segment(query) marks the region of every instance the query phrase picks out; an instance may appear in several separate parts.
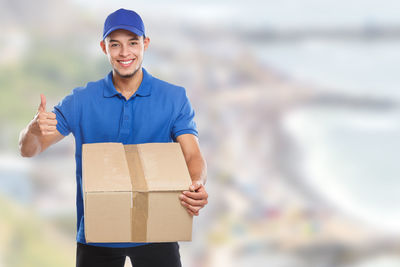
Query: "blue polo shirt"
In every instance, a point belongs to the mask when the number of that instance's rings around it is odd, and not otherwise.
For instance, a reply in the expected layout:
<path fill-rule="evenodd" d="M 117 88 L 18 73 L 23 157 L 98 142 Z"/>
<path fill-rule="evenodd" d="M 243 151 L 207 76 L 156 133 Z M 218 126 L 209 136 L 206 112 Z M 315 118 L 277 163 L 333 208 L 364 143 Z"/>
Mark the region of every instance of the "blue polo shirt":
<path fill-rule="evenodd" d="M 128 99 L 116 90 L 112 80 L 112 71 L 104 79 L 94 82 L 90 82 L 84 87 L 79 87 L 75 89 L 58 104 L 54 108 L 57 120 L 57 129 L 62 135 L 66 136 L 70 133 L 74 134 L 76 147 L 75 155 L 76 163 L 76 173 L 77 193 L 76 197 L 77 215 L 77 242 L 86 243 L 84 231 L 84 218 L 82 184 L 82 163 L 81 158 L 82 144 L 88 143 L 111 142 L 119 142 L 125 144 L 133 144 L 159 142 L 175 142 L 178 135 L 187 134 L 199 135 L 194 120 L 194 111 L 189 101 L 184 88 L 170 84 L 154 77 L 143 68 L 143 79 L 136 93 Z M 111 247 L 130 247 L 145 244 L 143 243 L 88 243 L 92 245 Z"/>

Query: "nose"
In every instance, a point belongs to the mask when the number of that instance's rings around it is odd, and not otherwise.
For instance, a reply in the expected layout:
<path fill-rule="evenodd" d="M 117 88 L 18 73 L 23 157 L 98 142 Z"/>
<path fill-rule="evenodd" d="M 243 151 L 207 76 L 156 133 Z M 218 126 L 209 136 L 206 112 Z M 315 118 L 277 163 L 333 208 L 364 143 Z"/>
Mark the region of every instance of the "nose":
<path fill-rule="evenodd" d="M 129 54 L 129 50 L 127 46 L 123 45 L 121 46 L 120 55 L 122 57 L 127 57 Z"/>

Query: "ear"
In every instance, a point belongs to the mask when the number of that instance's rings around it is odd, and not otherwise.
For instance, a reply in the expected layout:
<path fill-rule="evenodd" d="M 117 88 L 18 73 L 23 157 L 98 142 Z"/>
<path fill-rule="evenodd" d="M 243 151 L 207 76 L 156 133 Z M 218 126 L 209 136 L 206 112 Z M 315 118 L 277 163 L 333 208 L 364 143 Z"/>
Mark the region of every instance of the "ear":
<path fill-rule="evenodd" d="M 145 37 L 143 41 L 144 43 L 144 50 L 147 50 L 148 47 L 150 42 L 150 38 L 149 37 Z"/>
<path fill-rule="evenodd" d="M 102 49 L 102 51 L 105 52 L 103 53 L 107 55 L 106 45 L 104 40 L 102 40 L 101 42 L 100 40 L 100 45 Z"/>

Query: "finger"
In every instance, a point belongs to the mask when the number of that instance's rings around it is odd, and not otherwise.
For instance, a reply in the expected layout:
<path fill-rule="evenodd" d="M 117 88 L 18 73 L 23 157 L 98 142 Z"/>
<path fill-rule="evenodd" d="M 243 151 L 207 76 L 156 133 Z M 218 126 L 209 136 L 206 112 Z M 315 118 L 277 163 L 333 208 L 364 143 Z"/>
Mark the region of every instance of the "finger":
<path fill-rule="evenodd" d="M 188 197 L 196 200 L 206 199 L 208 198 L 208 194 L 203 190 L 199 190 L 201 191 L 195 192 L 183 191 L 183 194 Z"/>
<path fill-rule="evenodd" d="M 51 126 L 56 126 L 58 122 L 56 121 L 58 120 L 52 119 L 48 119 L 44 122 L 48 125 Z"/>
<path fill-rule="evenodd" d="M 52 135 L 56 133 L 56 131 L 43 131 L 42 134 L 45 135 Z"/>
<path fill-rule="evenodd" d="M 199 214 L 199 212 L 195 213 L 194 213 L 190 210 L 186 208 L 186 211 L 193 217 L 194 216 L 198 216 Z"/>
<path fill-rule="evenodd" d="M 185 202 L 193 206 L 206 206 L 204 205 L 208 204 L 208 200 L 206 198 L 198 199 L 199 200 L 194 199 L 184 196 L 180 198 L 180 200 Z"/>
<path fill-rule="evenodd" d="M 42 94 L 40 94 L 41 98 L 41 102 L 38 110 L 42 112 L 45 112 L 46 110 L 46 97 Z"/>
<path fill-rule="evenodd" d="M 197 181 L 193 183 L 189 188 L 189 190 L 193 192 L 193 191 L 197 191 L 202 185 L 203 184 L 199 181 Z"/>
<path fill-rule="evenodd" d="M 56 130 L 56 126 L 48 126 L 48 128 L 47 126 L 45 131 L 55 132 Z"/>
<path fill-rule="evenodd" d="M 208 203 L 207 199 L 203 199 L 197 200 L 187 197 L 183 195 L 180 195 L 179 199 L 189 204 L 190 205 L 195 206 L 199 206 L 203 207 Z"/>
<path fill-rule="evenodd" d="M 187 209 L 188 209 L 195 214 L 198 213 L 201 208 L 202 207 L 195 207 L 190 205 L 183 201 L 181 201 L 181 204 Z"/>
<path fill-rule="evenodd" d="M 190 209 L 185 208 L 185 209 L 190 215 L 190 216 L 194 217 L 192 216 L 197 216 L 198 214 L 199 213 L 196 214 L 189 210 Z"/>
<path fill-rule="evenodd" d="M 42 122 L 47 123 L 49 121 L 54 121 L 52 122 L 56 121 L 56 115 L 54 113 L 50 112 L 40 112 L 38 115 L 38 117 Z"/>
<path fill-rule="evenodd" d="M 38 122 L 42 127 L 46 127 L 48 125 L 52 126 L 56 126 L 58 122 L 57 121 L 56 119 L 49 119 L 47 118 L 45 113 L 42 113 L 39 115 Z"/>
<path fill-rule="evenodd" d="M 47 112 L 46 115 L 47 113 L 47 118 L 52 119 L 56 119 L 56 114 L 52 112 Z"/>
<path fill-rule="evenodd" d="M 181 201 L 181 204 L 189 214 L 189 215 L 194 216 L 196 216 L 195 212 L 193 212 L 188 208 L 188 204 L 187 204 L 183 201 Z"/>

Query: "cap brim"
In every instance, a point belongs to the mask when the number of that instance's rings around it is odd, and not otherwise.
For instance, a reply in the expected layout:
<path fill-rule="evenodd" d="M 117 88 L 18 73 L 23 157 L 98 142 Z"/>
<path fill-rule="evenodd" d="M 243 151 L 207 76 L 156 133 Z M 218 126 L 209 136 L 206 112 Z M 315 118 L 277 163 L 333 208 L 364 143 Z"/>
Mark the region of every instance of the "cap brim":
<path fill-rule="evenodd" d="M 127 30 L 139 36 L 143 36 L 145 34 L 142 31 L 132 26 L 124 25 L 118 25 L 109 29 L 103 36 L 103 40 L 112 32 L 116 30 L 121 29 Z"/>

